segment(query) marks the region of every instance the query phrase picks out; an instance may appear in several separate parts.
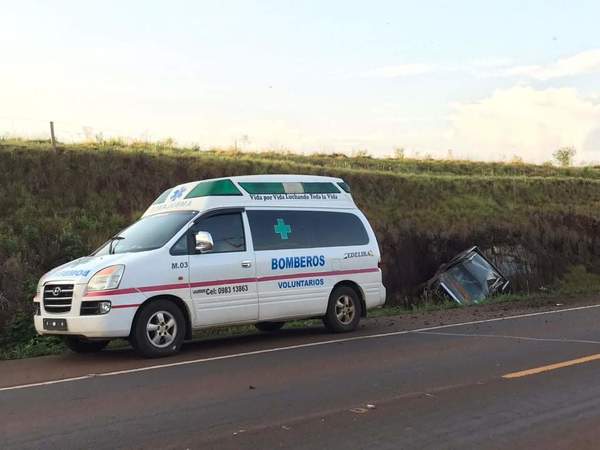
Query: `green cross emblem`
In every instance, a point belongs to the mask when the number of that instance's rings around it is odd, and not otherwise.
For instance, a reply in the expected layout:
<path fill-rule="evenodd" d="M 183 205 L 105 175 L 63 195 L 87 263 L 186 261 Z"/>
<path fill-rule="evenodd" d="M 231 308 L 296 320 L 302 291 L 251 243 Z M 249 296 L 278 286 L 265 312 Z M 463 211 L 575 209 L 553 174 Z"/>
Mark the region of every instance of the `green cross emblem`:
<path fill-rule="evenodd" d="M 286 224 L 285 223 L 283 219 L 279 218 L 278 217 L 276 225 L 274 225 L 274 229 L 275 233 L 279 234 L 282 240 L 286 240 L 288 239 L 288 235 L 291 234 L 291 226 Z"/>

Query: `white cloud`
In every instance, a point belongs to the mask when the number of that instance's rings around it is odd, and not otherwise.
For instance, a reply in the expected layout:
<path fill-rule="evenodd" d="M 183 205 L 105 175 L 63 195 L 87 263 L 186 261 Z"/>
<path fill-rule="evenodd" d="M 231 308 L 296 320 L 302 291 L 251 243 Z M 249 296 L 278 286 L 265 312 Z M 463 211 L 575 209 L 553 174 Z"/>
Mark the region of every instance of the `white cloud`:
<path fill-rule="evenodd" d="M 500 72 L 500 75 L 509 76 L 522 76 L 544 81 L 552 79 L 586 74 L 600 72 L 600 49 L 593 49 L 576 54 L 572 56 L 560 59 L 558 61 L 545 65 L 526 65 L 510 67 Z"/>
<path fill-rule="evenodd" d="M 447 65 L 416 63 L 409 63 L 379 67 L 363 74 L 364 77 L 375 78 L 396 78 L 413 76 L 436 72 L 450 72 L 471 74 L 480 77 L 507 77 L 526 78 L 543 81 L 560 78 L 596 73 L 600 73 L 600 49 L 591 49 L 568 57 L 562 58 L 548 64 L 513 65 L 511 59 L 494 57 L 482 59 L 458 65 Z"/>
<path fill-rule="evenodd" d="M 435 69 L 433 66 L 427 64 L 411 63 L 409 64 L 404 64 L 380 67 L 372 70 L 363 74 L 363 76 L 371 78 L 395 78 L 420 75 L 431 72 Z"/>
<path fill-rule="evenodd" d="M 541 162 L 551 160 L 553 151 L 561 146 L 574 145 L 578 151 L 577 160 L 596 161 L 600 160 L 600 105 L 591 98 L 582 96 L 574 89 L 568 88 L 537 90 L 530 87 L 517 86 L 509 89 L 499 90 L 489 97 L 477 102 L 465 104 L 457 104 L 450 118 L 451 127 L 446 136 L 447 140 L 461 155 L 476 159 L 489 160 L 507 159 L 516 154 L 528 161 Z"/>
<path fill-rule="evenodd" d="M 476 68 L 488 69 L 499 68 L 509 66 L 513 63 L 512 59 L 508 58 L 492 57 L 480 59 L 472 62 L 471 65 Z"/>

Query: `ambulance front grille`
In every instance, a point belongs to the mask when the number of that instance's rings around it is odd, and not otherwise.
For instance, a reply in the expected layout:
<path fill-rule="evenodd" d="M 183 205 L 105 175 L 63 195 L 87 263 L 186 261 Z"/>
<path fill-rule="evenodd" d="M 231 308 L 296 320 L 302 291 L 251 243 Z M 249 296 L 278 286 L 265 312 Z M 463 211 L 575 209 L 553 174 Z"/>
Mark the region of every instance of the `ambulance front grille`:
<path fill-rule="evenodd" d="M 44 310 L 49 313 L 62 313 L 69 312 L 71 308 L 74 284 L 50 284 L 44 286 L 43 296 Z"/>

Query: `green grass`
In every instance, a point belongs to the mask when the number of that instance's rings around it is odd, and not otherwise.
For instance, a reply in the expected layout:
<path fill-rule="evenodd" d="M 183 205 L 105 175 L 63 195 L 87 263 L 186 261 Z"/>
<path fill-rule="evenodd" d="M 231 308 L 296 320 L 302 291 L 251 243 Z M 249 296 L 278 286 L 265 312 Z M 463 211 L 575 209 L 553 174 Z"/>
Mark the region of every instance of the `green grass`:
<path fill-rule="evenodd" d="M 388 290 L 388 304 L 406 309 L 425 307 L 419 293 L 422 285 L 442 263 L 464 249 L 477 244 L 500 266 L 515 269 L 509 276 L 517 293 L 537 292 L 540 287 L 551 285 L 573 267 L 581 267 L 588 274 L 600 274 L 600 168 L 566 168 L 533 165 L 402 159 L 351 158 L 338 155 L 299 155 L 273 152 L 243 153 L 232 150 L 177 148 L 173 142 L 124 144 L 118 140 L 88 144 L 63 145 L 55 153 L 47 142 L 0 139 L 0 328 L 19 314 L 31 314 L 31 300 L 39 277 L 49 269 L 90 252 L 109 236 L 134 221 L 159 194 L 169 187 L 192 180 L 248 174 L 293 173 L 339 176 L 351 185 L 355 200 L 371 222 L 380 243 L 385 284 Z M 25 349 L 38 346 L 30 329 L 18 343 Z M 7 351 L 0 341 L 0 352 Z"/>
<path fill-rule="evenodd" d="M 585 266 L 581 265 L 577 265 L 570 268 L 562 279 L 559 280 L 555 285 L 555 290 L 563 296 L 573 296 L 595 294 L 600 294 L 600 276 L 597 274 L 588 272 Z"/>
<path fill-rule="evenodd" d="M 32 316 L 24 313 L 18 313 L 9 321 L 0 334 L 0 360 L 7 359 L 18 359 L 39 356 L 61 353 L 65 348 L 59 338 L 38 336 L 34 329 Z"/>

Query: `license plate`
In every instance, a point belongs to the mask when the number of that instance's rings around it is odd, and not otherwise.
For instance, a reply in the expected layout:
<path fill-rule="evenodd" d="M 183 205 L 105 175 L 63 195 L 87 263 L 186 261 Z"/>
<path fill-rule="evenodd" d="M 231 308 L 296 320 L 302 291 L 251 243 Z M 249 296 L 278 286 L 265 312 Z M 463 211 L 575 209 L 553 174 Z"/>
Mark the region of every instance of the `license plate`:
<path fill-rule="evenodd" d="M 43 326 L 45 330 L 54 331 L 67 331 L 67 323 L 66 319 L 44 319 L 43 322 Z"/>

